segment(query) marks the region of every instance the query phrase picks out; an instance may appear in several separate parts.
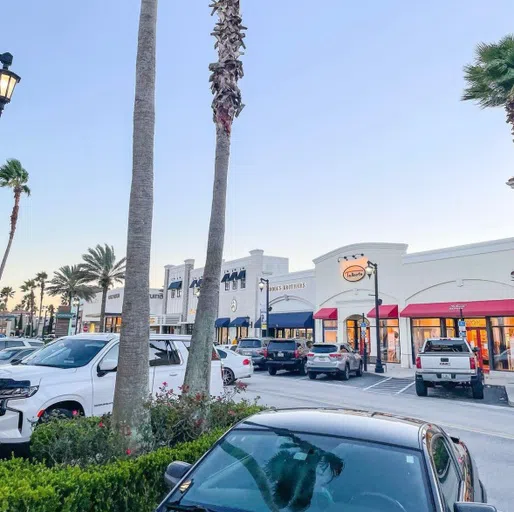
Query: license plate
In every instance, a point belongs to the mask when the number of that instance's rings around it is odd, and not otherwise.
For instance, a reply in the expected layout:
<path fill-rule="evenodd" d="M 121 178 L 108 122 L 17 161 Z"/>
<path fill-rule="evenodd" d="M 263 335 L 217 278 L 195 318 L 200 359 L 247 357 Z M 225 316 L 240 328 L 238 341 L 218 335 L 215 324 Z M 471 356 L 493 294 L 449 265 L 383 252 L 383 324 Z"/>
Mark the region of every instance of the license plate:
<path fill-rule="evenodd" d="M 284 357 L 284 353 L 282 352 L 278 352 L 277 355 L 277 357 Z"/>
<path fill-rule="evenodd" d="M 451 378 L 451 374 L 442 374 L 442 379 L 446 379 L 450 380 Z"/>
<path fill-rule="evenodd" d="M 321 356 L 317 358 L 319 361 L 325 361 L 329 358 L 322 356 Z"/>

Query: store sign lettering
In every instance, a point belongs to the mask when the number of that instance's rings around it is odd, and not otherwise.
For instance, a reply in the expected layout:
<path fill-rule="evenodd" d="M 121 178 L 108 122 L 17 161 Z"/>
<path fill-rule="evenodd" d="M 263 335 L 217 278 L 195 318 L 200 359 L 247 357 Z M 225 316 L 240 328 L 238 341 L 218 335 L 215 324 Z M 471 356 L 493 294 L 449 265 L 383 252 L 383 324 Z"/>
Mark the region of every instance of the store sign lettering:
<path fill-rule="evenodd" d="M 118 294 L 113 294 L 108 296 L 109 301 L 110 300 L 113 300 L 121 297 L 120 293 L 116 293 Z"/>
<path fill-rule="evenodd" d="M 162 300 L 163 298 L 163 294 L 150 294 L 150 299 L 155 299 Z"/>
<path fill-rule="evenodd" d="M 351 265 L 346 268 L 343 272 L 343 278 L 350 282 L 357 282 L 363 279 L 366 274 L 365 270 L 362 266 L 358 265 Z"/>
<path fill-rule="evenodd" d="M 271 293 L 272 292 L 278 292 L 296 290 L 301 289 L 305 289 L 306 287 L 306 283 L 304 282 L 300 282 L 302 283 L 297 283 L 281 285 L 271 285 L 269 289 Z"/>

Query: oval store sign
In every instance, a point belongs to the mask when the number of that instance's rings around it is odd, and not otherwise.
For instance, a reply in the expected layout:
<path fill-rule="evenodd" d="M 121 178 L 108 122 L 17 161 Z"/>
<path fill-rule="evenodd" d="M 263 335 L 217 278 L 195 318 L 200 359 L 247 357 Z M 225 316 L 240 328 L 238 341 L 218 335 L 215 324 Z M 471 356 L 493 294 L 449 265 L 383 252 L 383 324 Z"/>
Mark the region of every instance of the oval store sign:
<path fill-rule="evenodd" d="M 361 280 L 366 276 L 365 270 L 362 266 L 358 265 L 351 265 L 343 271 L 343 278 L 350 282 L 356 282 Z"/>

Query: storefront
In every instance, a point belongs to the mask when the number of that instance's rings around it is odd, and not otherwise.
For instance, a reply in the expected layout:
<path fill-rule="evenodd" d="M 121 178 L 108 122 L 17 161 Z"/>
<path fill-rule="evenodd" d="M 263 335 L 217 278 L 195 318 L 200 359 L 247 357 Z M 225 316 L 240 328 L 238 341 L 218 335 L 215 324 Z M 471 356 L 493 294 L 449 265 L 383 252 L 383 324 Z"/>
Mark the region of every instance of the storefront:
<path fill-rule="evenodd" d="M 371 243 L 357 244 L 339 248 L 314 260 L 316 273 L 315 328 L 317 342 L 347 342 L 361 351 L 364 338 L 372 360 L 377 356 L 376 321 L 379 326 L 379 343 L 381 359 L 387 363 L 399 363 L 406 368 L 414 365 L 416 355 L 427 338 L 443 336 L 453 337 L 464 333 L 472 346 L 479 348 L 479 361 L 485 371 L 514 371 L 514 279 L 512 274 L 514 265 L 514 238 L 410 254 L 406 244 Z M 378 295 L 381 304 L 377 321 L 375 309 L 375 280 L 367 278 L 366 268 L 368 260 L 375 265 L 378 272 Z"/>

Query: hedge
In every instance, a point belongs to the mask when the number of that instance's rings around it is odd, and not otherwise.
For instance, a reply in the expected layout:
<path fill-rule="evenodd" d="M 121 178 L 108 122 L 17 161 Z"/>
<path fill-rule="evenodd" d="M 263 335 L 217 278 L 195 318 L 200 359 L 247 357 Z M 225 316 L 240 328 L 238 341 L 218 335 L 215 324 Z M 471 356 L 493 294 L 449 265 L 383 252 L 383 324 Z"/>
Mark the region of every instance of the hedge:
<path fill-rule="evenodd" d="M 14 459 L 0 463 L 0 512 L 152 512 L 166 492 L 163 477 L 164 471 L 170 462 L 176 460 L 192 463 L 199 459 L 217 440 L 224 432 L 219 430 L 204 435 L 195 441 L 179 444 L 172 448 L 162 448 L 146 455 L 131 459 L 120 460 L 106 465 L 93 465 L 84 469 L 76 466 L 58 466 L 49 468 L 39 462 L 35 464 L 23 459 Z"/>

